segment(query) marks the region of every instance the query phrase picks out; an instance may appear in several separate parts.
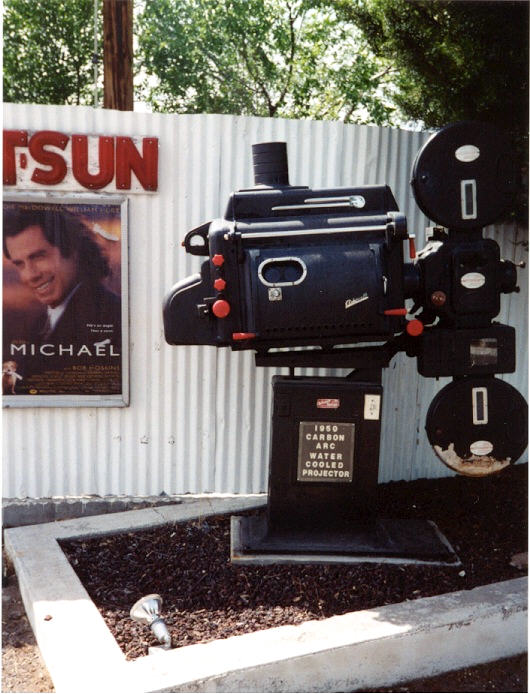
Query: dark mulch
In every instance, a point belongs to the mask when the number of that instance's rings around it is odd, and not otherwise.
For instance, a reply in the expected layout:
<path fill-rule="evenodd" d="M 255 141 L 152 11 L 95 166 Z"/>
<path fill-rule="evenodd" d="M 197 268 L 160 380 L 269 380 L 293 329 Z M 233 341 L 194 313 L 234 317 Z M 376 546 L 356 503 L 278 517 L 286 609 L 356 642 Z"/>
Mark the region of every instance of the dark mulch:
<path fill-rule="evenodd" d="M 384 484 L 380 489 L 381 516 L 433 519 L 452 544 L 462 561 L 463 567 L 401 566 L 387 564 L 268 566 L 244 567 L 231 565 L 229 559 L 229 516 L 217 517 L 166 526 L 152 530 L 61 543 L 69 559 L 127 657 L 131 659 L 147 654 L 148 646 L 156 644 L 148 628 L 133 623 L 129 617 L 130 606 L 145 593 L 160 593 L 164 600 L 163 613 L 175 647 L 193 644 L 281 625 L 290 624 L 462 589 L 521 576 L 523 572 L 509 565 L 512 555 L 527 550 L 527 465 L 517 465 L 496 476 L 478 479 L 460 477 Z"/>

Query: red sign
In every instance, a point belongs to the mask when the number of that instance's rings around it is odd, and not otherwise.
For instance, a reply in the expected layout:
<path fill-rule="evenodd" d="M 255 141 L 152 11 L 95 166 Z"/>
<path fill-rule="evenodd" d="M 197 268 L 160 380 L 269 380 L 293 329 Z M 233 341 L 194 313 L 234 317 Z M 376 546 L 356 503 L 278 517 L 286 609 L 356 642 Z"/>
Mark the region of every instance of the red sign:
<path fill-rule="evenodd" d="M 328 409 L 335 409 L 339 408 L 340 404 L 340 400 L 332 398 L 318 398 L 316 404 L 317 408 Z"/>
<path fill-rule="evenodd" d="M 19 188 L 34 189 L 42 187 L 51 188 L 125 191 L 137 192 L 156 191 L 158 186 L 158 138 L 135 138 L 119 136 L 91 136 L 80 134 L 69 135 L 54 131 L 38 131 L 30 134 L 27 130 L 3 130 L 3 185 Z"/>

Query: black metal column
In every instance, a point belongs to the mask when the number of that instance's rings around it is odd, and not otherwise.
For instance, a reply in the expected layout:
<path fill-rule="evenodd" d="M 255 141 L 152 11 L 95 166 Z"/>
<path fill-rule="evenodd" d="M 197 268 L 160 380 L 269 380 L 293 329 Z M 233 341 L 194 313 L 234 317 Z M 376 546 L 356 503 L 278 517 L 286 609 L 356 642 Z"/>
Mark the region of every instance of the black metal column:
<path fill-rule="evenodd" d="M 376 516 L 376 499 L 378 476 L 382 402 L 381 370 L 375 372 L 357 372 L 351 378 L 293 377 L 273 377 L 273 414 L 267 510 L 259 515 L 232 519 L 232 560 L 247 563 L 333 561 L 391 561 L 403 563 L 459 563 L 448 543 L 431 521 L 383 519 Z"/>

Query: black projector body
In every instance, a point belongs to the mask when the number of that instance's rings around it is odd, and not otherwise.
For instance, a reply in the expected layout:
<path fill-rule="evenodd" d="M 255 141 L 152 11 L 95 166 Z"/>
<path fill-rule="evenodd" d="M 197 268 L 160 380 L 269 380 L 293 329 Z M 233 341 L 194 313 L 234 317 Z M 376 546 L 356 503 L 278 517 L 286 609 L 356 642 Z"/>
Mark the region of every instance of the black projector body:
<path fill-rule="evenodd" d="M 165 338 L 172 345 L 209 345 L 254 351 L 257 366 L 352 368 L 377 380 L 377 371 L 385 367 L 399 350 L 416 359 L 421 376 L 464 378 L 462 385 L 442 389 L 428 413 L 426 426 L 429 440 L 444 463 L 464 474 L 484 474 L 484 470 L 496 471 L 518 458 L 526 446 L 526 404 L 520 393 L 494 376 L 515 371 L 515 329 L 494 321 L 500 310 L 501 294 L 518 291 L 516 264 L 501 258 L 498 243 L 483 237 L 483 227 L 497 221 L 509 207 L 516 188 L 515 169 L 507 140 L 490 125 L 465 121 L 445 127 L 424 144 L 414 162 L 411 184 L 419 208 L 438 225 L 430 228 L 426 245 L 416 256 L 412 235 L 388 185 L 319 189 L 289 185 L 285 142 L 253 145 L 255 187 L 232 193 L 223 217 L 191 230 L 182 243 L 189 254 L 207 257 L 199 273 L 183 279 L 169 291 L 164 304 Z M 408 241 L 410 258 L 405 261 L 404 248 Z"/>

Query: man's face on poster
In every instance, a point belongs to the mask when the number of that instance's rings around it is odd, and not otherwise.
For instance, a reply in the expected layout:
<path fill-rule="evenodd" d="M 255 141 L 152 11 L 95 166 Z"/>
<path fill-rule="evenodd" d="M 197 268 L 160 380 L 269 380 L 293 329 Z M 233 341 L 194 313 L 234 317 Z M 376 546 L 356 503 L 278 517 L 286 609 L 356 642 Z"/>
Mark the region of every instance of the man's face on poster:
<path fill-rule="evenodd" d="M 28 227 L 15 236 L 6 238 L 6 247 L 12 262 L 17 269 L 22 283 L 31 290 L 37 300 L 53 308 L 61 303 L 73 288 L 77 275 L 77 258 L 75 254 L 67 258 L 62 255 L 59 248 L 49 243 L 39 225 Z"/>

